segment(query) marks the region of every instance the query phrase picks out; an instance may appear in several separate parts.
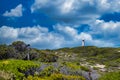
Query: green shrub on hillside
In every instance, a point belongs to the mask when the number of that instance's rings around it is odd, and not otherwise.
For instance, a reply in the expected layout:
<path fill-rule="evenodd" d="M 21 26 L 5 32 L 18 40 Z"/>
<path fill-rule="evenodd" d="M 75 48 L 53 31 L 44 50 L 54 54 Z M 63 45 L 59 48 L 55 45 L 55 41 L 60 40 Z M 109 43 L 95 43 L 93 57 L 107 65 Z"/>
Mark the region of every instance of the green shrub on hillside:
<path fill-rule="evenodd" d="M 77 65 L 77 63 L 67 62 L 63 62 L 63 65 L 67 66 L 69 68 L 74 70 L 78 70 L 81 69 L 80 65 Z"/>
<path fill-rule="evenodd" d="M 1 60 L 0 63 L 0 70 L 7 72 L 9 72 L 13 73 L 12 79 L 13 78 L 20 80 L 24 78 L 25 76 L 25 74 L 24 74 L 27 70 L 32 69 L 33 69 L 39 66 L 39 65 L 31 61 L 17 60 Z"/>
<path fill-rule="evenodd" d="M 34 76 L 36 77 L 30 76 L 28 76 L 26 80 L 84 80 L 86 79 L 81 76 L 68 75 L 60 74 L 53 74 L 50 76 L 44 77 L 40 77 Z"/>
<path fill-rule="evenodd" d="M 99 80 L 120 80 L 120 72 L 109 72 L 111 73 L 107 73 L 100 78 Z"/>
<path fill-rule="evenodd" d="M 85 80 L 83 77 L 79 76 L 68 75 L 58 74 L 53 74 L 49 77 L 47 78 L 50 80 Z"/>
<path fill-rule="evenodd" d="M 90 71 L 89 68 L 82 66 L 81 65 L 74 62 L 75 63 L 71 62 L 64 62 L 63 65 L 66 66 L 72 70 L 81 70 L 86 71 Z"/>
<path fill-rule="evenodd" d="M 89 72 L 90 70 L 90 69 L 84 66 L 80 66 L 81 70 Z"/>
<path fill-rule="evenodd" d="M 48 76 L 50 76 L 53 72 L 54 74 L 54 67 L 53 66 L 49 66 L 47 67 L 43 70 L 41 71 L 39 75 L 43 77 Z"/>
<path fill-rule="evenodd" d="M 30 47 L 30 44 L 27 44 L 22 41 L 16 41 L 14 42 L 10 45 L 2 44 L 0 46 L 0 60 L 5 59 L 11 59 L 11 58 L 15 59 L 28 60 L 28 59 L 31 60 L 38 60 L 39 58 L 39 61 L 46 62 L 56 62 L 58 58 L 59 57 L 54 54 L 50 53 L 52 51 L 48 50 L 45 50 L 41 51 L 43 50 L 38 50 Z"/>
<path fill-rule="evenodd" d="M 39 52 L 40 58 L 39 56 L 39 61 L 44 62 L 57 62 L 58 58 L 58 56 L 54 54 L 49 54 L 41 52 Z"/>

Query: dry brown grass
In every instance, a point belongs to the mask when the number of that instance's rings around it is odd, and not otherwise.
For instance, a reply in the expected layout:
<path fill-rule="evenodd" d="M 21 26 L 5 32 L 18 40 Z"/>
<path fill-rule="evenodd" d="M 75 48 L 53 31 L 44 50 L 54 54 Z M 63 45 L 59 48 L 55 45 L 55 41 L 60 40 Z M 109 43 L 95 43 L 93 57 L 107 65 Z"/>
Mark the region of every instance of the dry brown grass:
<path fill-rule="evenodd" d="M 8 73 L 4 71 L 0 71 L 0 78 L 2 78 L 6 80 L 12 80 L 13 73 L 12 75 L 12 73 Z"/>

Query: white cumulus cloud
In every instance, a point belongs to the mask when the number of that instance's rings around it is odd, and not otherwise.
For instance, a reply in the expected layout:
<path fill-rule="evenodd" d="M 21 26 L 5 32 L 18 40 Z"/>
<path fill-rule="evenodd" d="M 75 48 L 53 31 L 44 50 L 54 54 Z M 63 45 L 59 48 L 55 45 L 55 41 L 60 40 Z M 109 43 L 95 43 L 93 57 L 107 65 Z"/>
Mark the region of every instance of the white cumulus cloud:
<path fill-rule="evenodd" d="M 10 27 L 4 26 L 3 25 L 0 29 L 0 36 L 5 38 L 9 38 L 7 37 L 12 38 L 17 38 L 18 34 L 16 29 Z"/>
<path fill-rule="evenodd" d="M 19 4 L 19 5 L 15 7 L 16 8 L 9 10 L 11 11 L 6 11 L 3 15 L 3 16 L 10 17 L 21 17 L 22 15 L 23 8 L 22 4 Z"/>
<path fill-rule="evenodd" d="M 98 18 L 102 15 L 106 13 L 119 12 L 120 10 L 120 0 L 52 0 L 54 1 L 46 0 L 35 0 L 35 1 L 31 7 L 31 12 L 34 13 L 32 12 L 37 12 L 41 11 L 46 14 L 53 18 L 53 19 L 57 20 L 62 23 L 69 24 L 74 24 L 72 25 L 77 24 L 75 25 L 83 23 L 84 24 L 88 24 L 92 21 L 96 20 Z"/>
<path fill-rule="evenodd" d="M 49 32 L 48 28 L 42 27 L 38 25 L 39 26 L 27 27 L 19 28 L 15 28 L 7 26 L 2 26 L 0 29 L 0 44 L 5 43 L 9 44 L 14 41 L 19 40 L 23 41 L 30 44 L 34 47 L 41 48 L 41 49 L 50 48 L 56 48 L 60 47 L 62 42 L 63 42 L 63 37 L 58 34 L 51 32 Z"/>
<path fill-rule="evenodd" d="M 117 46 L 118 45 L 119 45 L 120 36 L 119 32 L 120 28 L 120 22 L 116 22 L 110 21 L 111 22 L 106 22 L 102 20 L 96 20 L 95 22 L 91 23 L 91 30 L 93 31 L 90 32 L 92 36 L 93 36 L 98 39 L 103 40 L 105 42 L 113 43 L 113 44 Z"/>
<path fill-rule="evenodd" d="M 52 49 L 64 47 L 70 47 L 81 46 L 81 43 L 82 39 L 85 39 L 86 43 L 86 45 L 99 46 L 105 47 L 106 46 L 114 46 L 114 42 L 112 42 L 108 40 L 97 39 L 93 38 L 93 35 L 97 35 L 95 32 L 94 34 L 90 32 L 81 32 L 79 33 L 77 29 L 73 27 L 69 26 L 66 26 L 59 24 L 55 25 L 53 27 L 54 30 L 53 31 L 49 31 L 49 29 L 45 27 L 42 27 L 39 25 L 31 27 L 15 28 L 7 26 L 2 26 L 0 29 L 0 44 L 3 43 L 8 43 L 8 44 L 12 42 L 17 40 L 21 40 L 27 43 L 31 44 L 32 47 L 35 47 L 41 49 Z M 102 21 L 97 21 L 95 25 L 97 26 L 97 24 L 105 25 L 104 24 L 104 23 L 102 24 Z M 105 29 L 102 29 L 102 26 L 101 29 L 95 31 L 103 31 L 101 34 L 104 32 Z M 117 27 L 114 27 L 113 31 L 119 29 L 119 25 L 117 29 Z"/>

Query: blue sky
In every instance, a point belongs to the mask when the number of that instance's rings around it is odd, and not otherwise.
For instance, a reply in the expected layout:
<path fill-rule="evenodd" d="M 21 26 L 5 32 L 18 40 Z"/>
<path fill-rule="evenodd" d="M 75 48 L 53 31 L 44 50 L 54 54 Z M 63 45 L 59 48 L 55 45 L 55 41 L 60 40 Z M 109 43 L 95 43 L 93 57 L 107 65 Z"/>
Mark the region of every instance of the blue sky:
<path fill-rule="evenodd" d="M 0 44 L 5 44 L 3 43 L 9 44 L 17 40 L 23 41 L 29 44 L 33 47 L 41 49 L 53 49 L 65 47 L 70 47 L 81 46 L 81 43 L 82 39 L 85 39 L 87 47 L 88 46 L 109 47 L 119 47 L 120 45 L 119 40 L 120 42 L 120 36 L 119 32 L 120 28 L 120 1 L 118 0 L 0 0 Z"/>

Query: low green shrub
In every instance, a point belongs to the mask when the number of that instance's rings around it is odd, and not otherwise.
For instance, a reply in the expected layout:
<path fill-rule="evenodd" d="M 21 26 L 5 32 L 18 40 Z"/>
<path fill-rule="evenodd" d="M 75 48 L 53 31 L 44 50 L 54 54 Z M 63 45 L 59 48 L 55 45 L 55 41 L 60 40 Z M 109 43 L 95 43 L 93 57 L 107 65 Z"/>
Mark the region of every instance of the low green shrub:
<path fill-rule="evenodd" d="M 120 80 L 120 72 L 110 72 L 108 73 L 107 73 L 98 79 L 101 80 Z"/>
<path fill-rule="evenodd" d="M 60 74 L 52 74 L 51 76 L 45 77 L 38 77 L 34 76 L 36 77 L 30 76 L 28 76 L 26 80 L 85 80 L 83 77 L 79 76 L 68 75 Z"/>
<path fill-rule="evenodd" d="M 79 76 L 69 75 L 57 74 L 52 74 L 49 78 L 49 80 L 85 80 L 83 77 Z"/>
<path fill-rule="evenodd" d="M 54 67 L 53 66 L 49 66 L 47 67 L 43 70 L 41 71 L 39 75 L 43 77 L 48 76 L 49 76 L 53 73 L 54 69 Z"/>
<path fill-rule="evenodd" d="M 63 65 L 67 66 L 69 68 L 75 70 L 77 70 L 81 69 L 80 65 L 76 64 L 78 63 L 68 62 L 64 62 Z"/>
<path fill-rule="evenodd" d="M 89 72 L 87 71 L 90 71 L 90 69 L 86 67 L 82 66 L 80 66 L 81 70 Z"/>
<path fill-rule="evenodd" d="M 11 77 L 19 80 L 22 80 L 25 76 L 25 72 L 30 69 L 33 68 L 35 68 L 39 66 L 39 65 L 31 61 L 18 60 L 14 60 L 10 59 L 12 60 L 1 60 L 0 63 L 0 70 L 2 71 L 9 72 L 13 73 L 13 77 Z"/>

